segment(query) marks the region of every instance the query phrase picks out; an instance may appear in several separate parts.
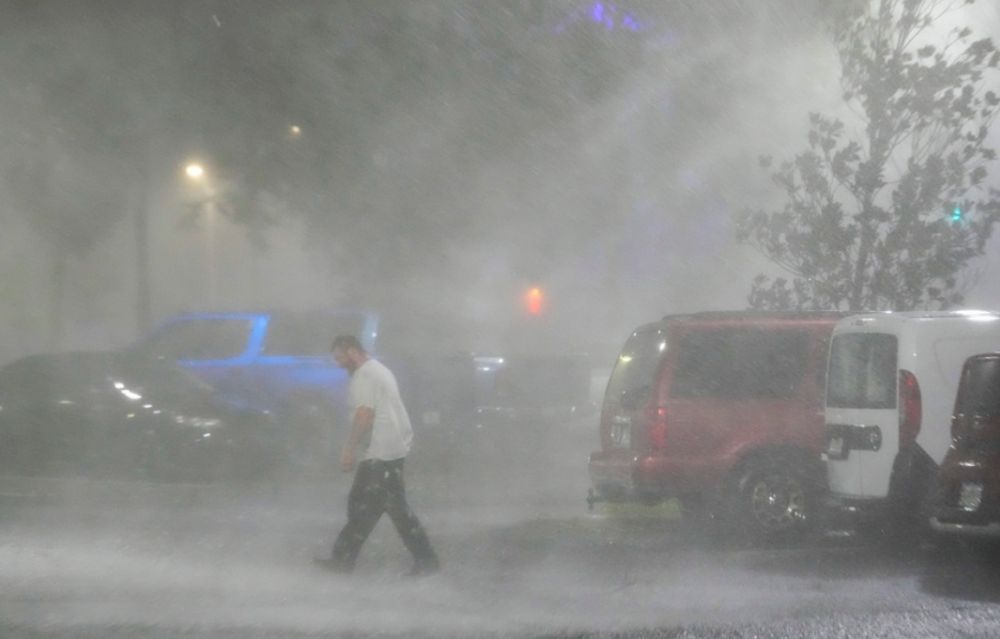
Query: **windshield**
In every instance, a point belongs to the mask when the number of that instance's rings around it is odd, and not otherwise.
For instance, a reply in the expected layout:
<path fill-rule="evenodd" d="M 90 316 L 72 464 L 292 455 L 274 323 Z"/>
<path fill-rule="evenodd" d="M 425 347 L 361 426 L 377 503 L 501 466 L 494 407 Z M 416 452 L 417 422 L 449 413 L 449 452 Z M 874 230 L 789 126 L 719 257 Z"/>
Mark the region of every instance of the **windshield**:
<path fill-rule="evenodd" d="M 873 333 L 854 333 L 835 336 L 831 344 L 827 393 L 827 405 L 839 408 L 882 409 L 892 409 L 896 407 L 897 353 L 897 339 L 894 335 Z"/>
<path fill-rule="evenodd" d="M 957 397 L 955 412 L 959 414 L 989 417 L 1000 417 L 1000 357 L 995 356 L 970 359 L 964 368 Z"/>

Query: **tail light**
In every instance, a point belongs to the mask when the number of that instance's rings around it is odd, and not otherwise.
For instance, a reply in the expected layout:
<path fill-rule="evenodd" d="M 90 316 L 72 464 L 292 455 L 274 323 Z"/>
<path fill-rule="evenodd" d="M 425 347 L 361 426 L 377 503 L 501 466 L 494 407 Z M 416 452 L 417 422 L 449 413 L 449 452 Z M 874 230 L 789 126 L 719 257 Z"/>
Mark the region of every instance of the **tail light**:
<path fill-rule="evenodd" d="M 646 421 L 649 426 L 648 433 L 648 438 L 649 444 L 652 449 L 661 449 L 666 447 L 666 443 L 668 431 L 667 409 L 665 406 L 656 404 L 652 402 L 647 406 L 647 417 Z"/>
<path fill-rule="evenodd" d="M 902 369 L 899 374 L 899 448 L 914 444 L 920 431 L 922 418 L 922 404 L 920 386 L 914 374 Z"/>

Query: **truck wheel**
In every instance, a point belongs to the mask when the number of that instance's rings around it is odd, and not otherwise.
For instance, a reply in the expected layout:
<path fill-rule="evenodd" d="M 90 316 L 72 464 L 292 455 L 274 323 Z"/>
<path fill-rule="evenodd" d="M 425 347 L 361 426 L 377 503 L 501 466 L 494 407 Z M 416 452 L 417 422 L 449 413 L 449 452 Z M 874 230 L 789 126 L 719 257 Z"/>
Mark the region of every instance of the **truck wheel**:
<path fill-rule="evenodd" d="M 791 540 L 801 537 L 808 529 L 812 522 L 816 495 L 813 481 L 801 464 L 783 458 L 765 458 L 752 461 L 744 468 L 735 486 L 734 502 L 731 511 L 733 528 L 750 541 L 768 541 Z"/>

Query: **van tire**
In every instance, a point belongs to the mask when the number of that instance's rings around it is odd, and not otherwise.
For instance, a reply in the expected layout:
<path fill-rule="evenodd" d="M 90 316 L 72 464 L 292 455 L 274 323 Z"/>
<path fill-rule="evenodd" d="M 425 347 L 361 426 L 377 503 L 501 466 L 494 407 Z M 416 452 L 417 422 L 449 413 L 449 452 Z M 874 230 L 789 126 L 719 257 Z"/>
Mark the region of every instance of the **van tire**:
<path fill-rule="evenodd" d="M 749 542 L 777 542 L 798 540 L 808 532 L 814 522 L 817 498 L 816 479 L 809 465 L 783 456 L 768 456 L 753 459 L 746 463 L 738 474 L 731 496 L 730 523 L 732 530 Z"/>

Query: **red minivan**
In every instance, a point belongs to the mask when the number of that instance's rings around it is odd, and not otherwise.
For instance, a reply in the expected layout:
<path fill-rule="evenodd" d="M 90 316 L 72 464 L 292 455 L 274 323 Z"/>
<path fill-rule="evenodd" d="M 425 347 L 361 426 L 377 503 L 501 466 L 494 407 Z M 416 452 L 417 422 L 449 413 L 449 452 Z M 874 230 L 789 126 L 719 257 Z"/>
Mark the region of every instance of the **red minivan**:
<path fill-rule="evenodd" d="M 592 485 L 588 501 L 636 501 L 652 503 L 678 497 L 685 515 L 710 515 L 756 540 L 783 538 L 805 531 L 813 518 L 825 477 L 821 456 L 824 439 L 823 397 L 829 339 L 835 324 L 845 313 L 821 312 L 770 313 L 748 312 L 709 312 L 664 317 L 661 321 L 640 326 L 628 338 L 613 369 L 605 393 L 600 426 L 601 450 L 591 454 L 589 468 Z"/>

